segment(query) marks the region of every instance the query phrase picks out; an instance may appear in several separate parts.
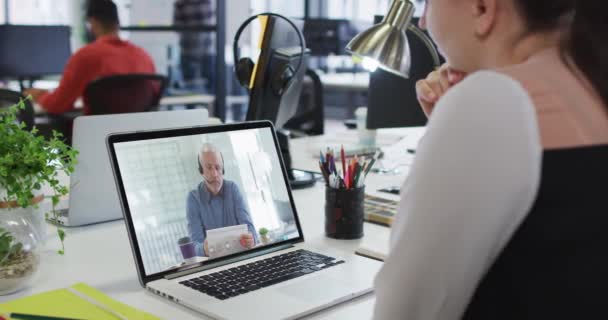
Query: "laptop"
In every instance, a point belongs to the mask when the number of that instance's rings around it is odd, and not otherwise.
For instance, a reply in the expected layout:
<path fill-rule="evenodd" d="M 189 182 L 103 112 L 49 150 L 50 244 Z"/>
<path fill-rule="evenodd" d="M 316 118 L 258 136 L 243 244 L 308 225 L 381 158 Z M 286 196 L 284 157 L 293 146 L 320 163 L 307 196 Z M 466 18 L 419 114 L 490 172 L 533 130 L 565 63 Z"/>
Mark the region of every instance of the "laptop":
<path fill-rule="evenodd" d="M 380 262 L 329 248 L 319 250 L 304 241 L 304 234 L 289 186 L 289 182 L 273 126 L 270 122 L 263 121 L 193 128 L 114 134 L 108 137 L 108 148 L 140 282 L 151 293 L 216 319 L 291 319 L 301 317 L 372 291 L 373 280 L 381 266 Z"/>
<path fill-rule="evenodd" d="M 56 218 L 49 215 L 49 220 L 54 223 L 66 226 L 79 226 L 120 219 L 123 217 L 105 145 L 106 138 L 111 133 L 135 130 L 147 130 L 206 125 L 208 120 L 208 111 L 204 109 L 195 109 L 193 110 L 185 110 L 150 112 L 105 115 L 85 116 L 77 117 L 73 124 L 73 132 L 72 145 L 79 153 L 74 171 L 70 177 L 70 186 L 69 205 L 67 209 L 60 210 Z"/>

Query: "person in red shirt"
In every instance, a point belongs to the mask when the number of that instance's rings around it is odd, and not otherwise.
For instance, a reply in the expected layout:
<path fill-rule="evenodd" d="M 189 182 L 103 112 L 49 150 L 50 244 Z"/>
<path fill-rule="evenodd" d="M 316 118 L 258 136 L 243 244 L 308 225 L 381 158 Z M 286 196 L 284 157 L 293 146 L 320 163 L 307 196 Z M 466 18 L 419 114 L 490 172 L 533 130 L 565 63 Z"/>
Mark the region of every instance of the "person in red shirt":
<path fill-rule="evenodd" d="M 89 0 L 87 7 L 86 15 L 90 30 L 96 38 L 94 42 L 80 49 L 68 60 L 60 83 L 57 89 L 51 92 L 39 89 L 28 89 L 24 91 L 25 95 L 29 95 L 49 113 L 58 114 L 74 110 L 74 104 L 77 99 L 82 96 L 87 85 L 92 81 L 101 77 L 119 74 L 140 73 L 155 73 L 154 63 L 148 54 L 142 49 L 129 42 L 119 38 L 119 21 L 117 7 L 111 0 Z M 84 114 L 89 114 L 89 107 L 84 103 Z"/>

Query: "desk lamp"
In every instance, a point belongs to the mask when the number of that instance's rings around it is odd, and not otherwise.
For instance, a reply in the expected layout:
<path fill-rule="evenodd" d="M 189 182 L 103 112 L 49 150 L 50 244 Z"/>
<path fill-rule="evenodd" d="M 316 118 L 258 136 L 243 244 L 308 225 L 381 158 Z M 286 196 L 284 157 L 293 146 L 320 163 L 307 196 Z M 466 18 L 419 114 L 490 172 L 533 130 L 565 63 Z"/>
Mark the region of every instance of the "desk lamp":
<path fill-rule="evenodd" d="M 408 79 L 411 65 L 411 56 L 406 34 L 408 29 L 414 34 L 421 39 L 431 54 L 436 67 L 440 67 L 440 62 L 439 55 L 431 39 L 427 36 L 417 27 L 410 23 L 414 13 L 415 8 L 412 2 L 408 0 L 394 0 L 390 8 L 388 13 L 381 22 L 360 33 L 349 42 L 346 47 L 346 51 L 352 54 L 356 59 L 361 61 L 363 67 L 372 72 L 379 67 L 389 72 Z"/>

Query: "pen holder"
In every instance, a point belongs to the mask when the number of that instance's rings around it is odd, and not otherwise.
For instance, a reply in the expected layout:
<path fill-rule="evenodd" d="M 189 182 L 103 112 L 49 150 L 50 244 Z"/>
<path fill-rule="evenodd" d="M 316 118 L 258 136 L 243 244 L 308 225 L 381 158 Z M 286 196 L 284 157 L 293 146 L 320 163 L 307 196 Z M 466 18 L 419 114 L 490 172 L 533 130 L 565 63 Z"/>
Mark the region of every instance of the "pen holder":
<path fill-rule="evenodd" d="M 327 187 L 326 191 L 325 216 L 325 232 L 327 237 L 338 239 L 357 239 L 363 237 L 364 200 L 365 188 L 363 187 L 351 189 L 337 189 Z"/>

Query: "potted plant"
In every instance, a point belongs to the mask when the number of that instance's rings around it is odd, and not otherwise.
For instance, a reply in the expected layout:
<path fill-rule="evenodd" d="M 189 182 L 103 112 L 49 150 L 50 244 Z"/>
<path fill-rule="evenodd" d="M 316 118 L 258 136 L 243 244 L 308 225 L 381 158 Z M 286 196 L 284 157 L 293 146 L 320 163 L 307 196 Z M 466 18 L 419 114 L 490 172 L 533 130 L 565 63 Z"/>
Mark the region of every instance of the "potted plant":
<path fill-rule="evenodd" d="M 17 113 L 26 106 L 22 100 L 19 104 L 0 111 L 0 294 L 7 294 L 23 288 L 36 272 L 39 264 L 39 234 L 33 224 L 34 210 L 45 197 L 40 193 L 44 185 L 52 194 L 46 196 L 51 199 L 52 207 L 50 214 L 57 215 L 55 208 L 59 201 L 60 197 L 68 193 L 68 188 L 60 183 L 58 174 L 62 172 L 68 175 L 73 172 L 76 161 L 77 152 L 63 142 L 59 133 L 53 132 L 52 138 L 46 140 L 35 127 L 27 131 L 25 124 L 17 122 Z M 59 227 L 57 231 L 62 245 L 58 253 L 63 255 L 65 232 Z"/>
<path fill-rule="evenodd" d="M 261 240 L 263 244 L 267 244 L 271 242 L 271 240 L 269 236 L 269 230 L 266 228 L 263 227 L 259 229 L 260 240 Z"/>

